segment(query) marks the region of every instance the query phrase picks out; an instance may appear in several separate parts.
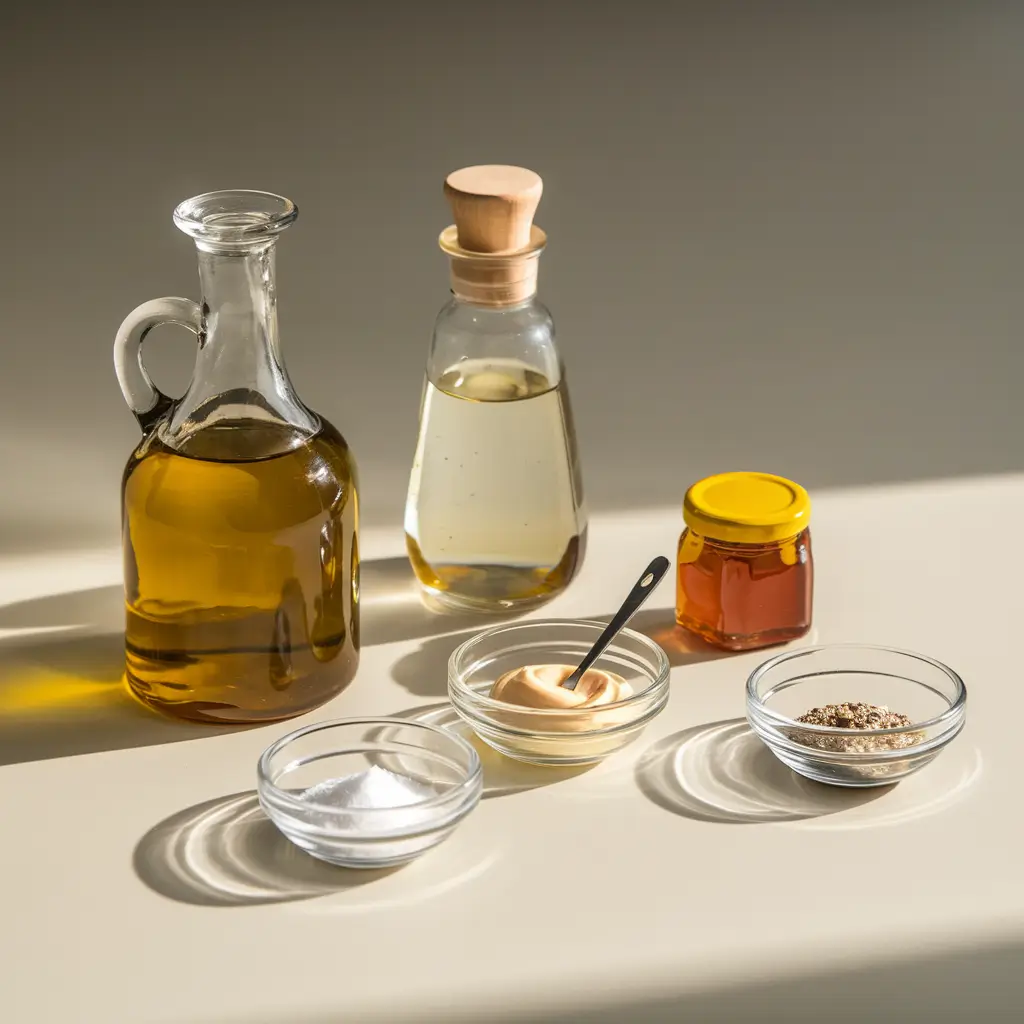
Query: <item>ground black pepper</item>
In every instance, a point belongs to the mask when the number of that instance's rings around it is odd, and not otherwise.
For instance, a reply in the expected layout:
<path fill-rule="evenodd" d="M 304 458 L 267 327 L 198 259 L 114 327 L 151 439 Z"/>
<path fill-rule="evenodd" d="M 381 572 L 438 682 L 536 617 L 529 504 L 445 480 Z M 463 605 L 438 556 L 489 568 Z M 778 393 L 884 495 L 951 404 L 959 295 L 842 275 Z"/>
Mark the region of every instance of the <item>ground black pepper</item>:
<path fill-rule="evenodd" d="M 871 736 L 872 731 L 910 726 L 912 722 L 908 716 L 891 710 L 887 707 L 858 702 L 850 702 L 814 708 L 799 717 L 797 721 L 807 724 L 847 730 L 861 735 L 839 736 L 793 729 L 792 739 L 809 746 L 846 753 L 902 749 L 921 742 L 924 738 L 923 731 Z"/>

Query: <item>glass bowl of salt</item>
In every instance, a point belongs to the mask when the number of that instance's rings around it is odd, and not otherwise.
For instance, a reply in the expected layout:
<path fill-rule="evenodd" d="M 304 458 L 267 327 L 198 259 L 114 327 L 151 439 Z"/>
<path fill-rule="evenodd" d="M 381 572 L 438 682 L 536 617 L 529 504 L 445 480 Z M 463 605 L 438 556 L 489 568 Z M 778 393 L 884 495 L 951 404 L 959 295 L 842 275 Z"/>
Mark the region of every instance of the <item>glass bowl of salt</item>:
<path fill-rule="evenodd" d="M 332 720 L 303 727 L 274 742 L 258 759 L 257 790 L 261 806 L 278 829 L 294 844 L 318 859 L 349 868 L 380 868 L 402 865 L 441 843 L 478 804 L 483 786 L 481 759 L 470 744 L 455 733 L 421 722 L 384 718 Z"/>

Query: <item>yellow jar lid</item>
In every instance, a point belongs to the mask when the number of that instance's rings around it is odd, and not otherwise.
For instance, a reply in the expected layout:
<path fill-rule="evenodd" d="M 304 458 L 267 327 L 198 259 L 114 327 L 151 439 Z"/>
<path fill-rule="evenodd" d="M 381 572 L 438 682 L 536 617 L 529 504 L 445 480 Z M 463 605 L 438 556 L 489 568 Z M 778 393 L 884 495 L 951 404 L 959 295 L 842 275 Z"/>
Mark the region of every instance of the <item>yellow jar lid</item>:
<path fill-rule="evenodd" d="M 693 484 L 686 493 L 683 508 L 684 521 L 693 532 L 710 539 L 742 544 L 755 544 L 786 540 L 795 537 L 808 526 L 810 518 L 810 499 L 805 489 L 796 483 L 772 474 L 745 472 L 734 472 L 712 476 Z"/>

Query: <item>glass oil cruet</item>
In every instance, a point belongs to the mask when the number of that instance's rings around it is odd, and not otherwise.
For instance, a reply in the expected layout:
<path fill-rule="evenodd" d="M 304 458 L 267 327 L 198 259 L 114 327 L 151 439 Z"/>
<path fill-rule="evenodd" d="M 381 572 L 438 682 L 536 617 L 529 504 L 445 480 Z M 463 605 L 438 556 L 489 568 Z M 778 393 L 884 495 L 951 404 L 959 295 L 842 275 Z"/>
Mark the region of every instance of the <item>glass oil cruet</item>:
<path fill-rule="evenodd" d="M 297 218 L 297 206 L 283 197 L 254 191 L 221 191 L 195 197 L 176 207 L 173 221 L 197 246 L 202 302 L 166 297 L 140 305 L 123 322 L 114 345 L 115 368 L 124 396 L 143 431 L 143 439 L 126 464 L 122 484 L 127 679 L 135 694 L 149 705 L 189 719 L 243 723 L 292 717 L 318 706 L 342 690 L 353 678 L 358 664 L 358 505 L 355 461 L 336 428 L 302 405 L 282 363 L 277 323 L 275 256 L 277 236 Z M 168 322 L 188 327 L 199 339 L 195 370 L 184 397 L 174 400 L 156 389 L 142 362 L 142 344 L 151 328 Z"/>
<path fill-rule="evenodd" d="M 536 299 L 538 262 L 547 237 L 532 221 L 543 190 L 540 176 L 524 168 L 492 165 L 465 168 L 449 175 L 444 188 L 457 222 L 440 234 L 440 247 L 450 257 L 452 298 L 438 315 L 428 357 L 417 445 L 406 504 L 405 529 L 410 562 L 429 602 L 460 609 L 498 612 L 531 607 L 561 592 L 575 576 L 585 554 L 586 520 L 573 422 L 550 312 Z"/>

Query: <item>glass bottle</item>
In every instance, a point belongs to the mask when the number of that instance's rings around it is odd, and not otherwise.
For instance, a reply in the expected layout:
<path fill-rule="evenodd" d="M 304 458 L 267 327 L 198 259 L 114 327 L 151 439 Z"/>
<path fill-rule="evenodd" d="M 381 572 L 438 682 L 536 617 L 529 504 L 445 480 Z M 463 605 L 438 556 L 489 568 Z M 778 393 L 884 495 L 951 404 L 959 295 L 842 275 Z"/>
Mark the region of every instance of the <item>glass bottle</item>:
<path fill-rule="evenodd" d="M 450 259 L 452 298 L 437 317 L 427 363 L 418 437 L 405 513 L 407 547 L 412 567 L 427 597 L 444 606 L 485 612 L 527 608 L 560 593 L 574 577 L 585 555 L 586 519 L 573 420 L 550 312 L 536 298 L 538 260 L 547 237 L 532 221 L 542 192 L 542 180 L 530 170 L 502 165 L 465 168 L 450 175 L 444 187 L 457 222 L 442 233 L 439 243 Z"/>
<path fill-rule="evenodd" d="M 350 683 L 358 665 L 358 504 L 355 460 L 342 436 L 326 421 L 305 407 L 295 393 L 281 358 L 276 308 L 275 255 L 277 236 L 297 218 L 297 207 L 285 198 L 261 192 L 229 191 L 205 194 L 181 203 L 174 212 L 175 225 L 196 241 L 203 302 L 164 297 L 138 306 L 121 325 L 114 346 L 115 367 L 124 396 L 143 430 L 143 439 L 126 464 L 122 484 L 127 680 L 137 696 L 150 705 L 185 718 L 240 723 L 288 718 L 323 704 Z M 195 370 L 183 398 L 173 400 L 156 389 L 142 362 L 142 344 L 150 329 L 167 322 L 188 327 L 199 339 Z"/>
<path fill-rule="evenodd" d="M 759 473 L 725 473 L 697 482 L 686 493 L 683 511 L 686 528 L 679 539 L 676 614 L 677 623 L 716 647 L 734 651 L 760 648 L 802 637 L 812 628 L 813 563 L 809 525 L 811 501 L 803 487 L 781 477 Z"/>

